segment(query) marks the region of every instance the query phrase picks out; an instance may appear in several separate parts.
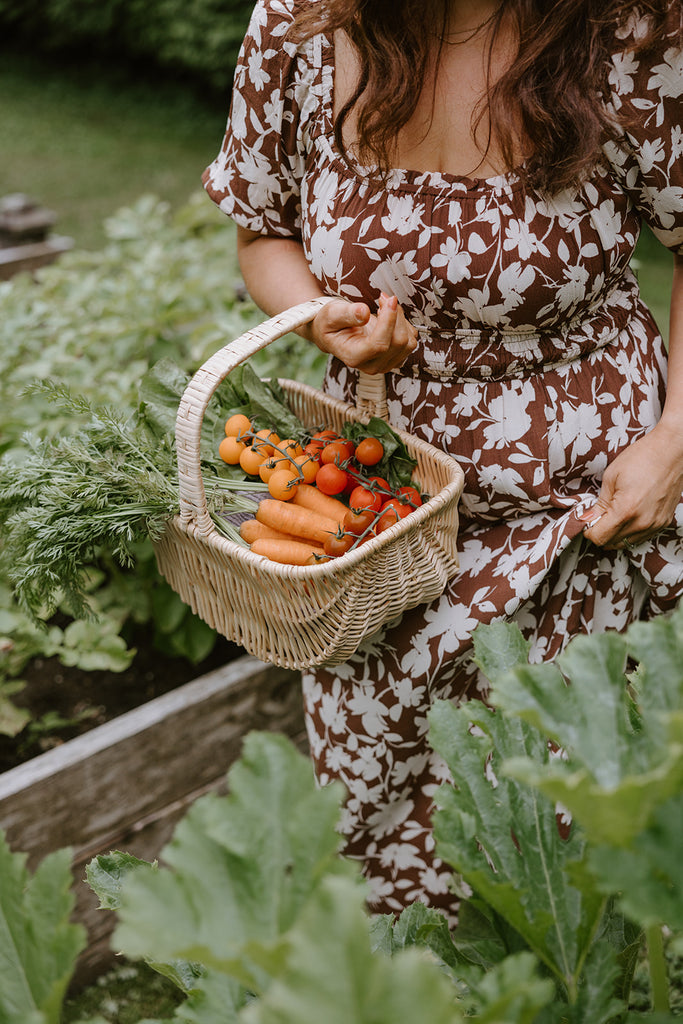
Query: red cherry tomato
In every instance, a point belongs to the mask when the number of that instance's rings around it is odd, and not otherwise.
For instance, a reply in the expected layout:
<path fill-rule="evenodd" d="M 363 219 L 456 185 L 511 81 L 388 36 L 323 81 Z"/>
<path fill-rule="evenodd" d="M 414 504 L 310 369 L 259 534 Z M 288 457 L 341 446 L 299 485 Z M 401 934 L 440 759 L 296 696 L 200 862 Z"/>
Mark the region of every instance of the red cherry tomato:
<path fill-rule="evenodd" d="M 359 509 L 351 508 L 343 520 L 343 529 L 348 533 L 356 537 L 360 536 L 373 529 L 377 516 L 376 512 L 369 508 Z"/>
<path fill-rule="evenodd" d="M 410 506 L 402 506 L 395 498 L 391 501 L 386 503 L 382 510 L 375 528 L 375 533 L 380 534 L 398 522 L 410 512 Z M 397 504 L 392 504 L 395 499 Z"/>
<path fill-rule="evenodd" d="M 357 462 L 366 467 L 373 466 L 380 462 L 384 455 L 384 448 L 380 440 L 374 437 L 368 437 L 359 442 L 356 448 L 355 455 Z"/>
<path fill-rule="evenodd" d="M 338 432 L 331 429 L 325 429 L 312 434 L 312 440 L 316 441 L 320 440 L 326 443 L 332 440 L 336 440 L 340 438 Z"/>
<path fill-rule="evenodd" d="M 382 505 L 382 496 L 376 493 L 364 486 L 358 484 L 352 491 L 349 497 L 349 504 L 352 509 L 371 509 L 378 512 Z"/>
<path fill-rule="evenodd" d="M 378 491 L 383 501 L 394 494 L 387 480 L 378 476 L 370 476 L 368 479 L 370 483 L 374 484 L 374 489 Z"/>
<path fill-rule="evenodd" d="M 349 446 L 348 442 L 338 440 L 326 444 L 322 450 L 320 455 L 320 459 L 323 465 L 333 463 L 340 465 L 344 464 L 352 456 L 352 452 L 349 452 Z"/>
<path fill-rule="evenodd" d="M 394 497 L 385 502 L 382 506 L 381 510 L 383 514 L 391 510 L 395 510 L 399 519 L 405 518 L 412 510 L 411 506 L 406 503 L 403 503 L 400 498 Z"/>
<path fill-rule="evenodd" d="M 338 466 L 333 463 L 322 465 L 317 474 L 315 483 L 319 490 L 328 495 L 337 495 L 342 493 L 347 485 L 348 479 L 348 474 Z"/>
<path fill-rule="evenodd" d="M 422 499 L 418 490 L 410 485 L 399 487 L 397 495 L 403 504 L 407 503 L 414 507 L 419 507 L 422 503 Z"/>
<path fill-rule="evenodd" d="M 353 545 L 356 539 L 353 535 L 342 532 L 331 534 L 324 540 L 323 549 L 326 554 L 331 557 L 338 557 L 346 553 Z"/>

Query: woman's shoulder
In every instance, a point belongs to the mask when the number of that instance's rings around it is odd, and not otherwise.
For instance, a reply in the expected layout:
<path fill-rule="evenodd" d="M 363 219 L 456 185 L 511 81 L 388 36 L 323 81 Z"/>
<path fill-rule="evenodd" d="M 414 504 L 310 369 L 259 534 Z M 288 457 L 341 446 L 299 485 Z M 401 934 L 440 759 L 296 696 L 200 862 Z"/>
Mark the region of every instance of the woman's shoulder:
<path fill-rule="evenodd" d="M 635 7 L 622 22 L 615 33 L 615 43 L 611 57 L 609 80 L 612 99 L 618 109 L 625 103 L 637 106 L 641 102 L 652 98 L 652 94 L 663 93 L 670 96 L 683 94 L 683 0 L 667 0 L 664 23 L 652 42 L 647 41 L 653 30 L 652 16 Z"/>
<path fill-rule="evenodd" d="M 254 34 L 261 32 L 270 35 L 277 35 L 284 36 L 288 31 L 298 16 L 304 14 L 318 6 L 322 0 L 257 0 L 251 17 L 250 32 Z"/>

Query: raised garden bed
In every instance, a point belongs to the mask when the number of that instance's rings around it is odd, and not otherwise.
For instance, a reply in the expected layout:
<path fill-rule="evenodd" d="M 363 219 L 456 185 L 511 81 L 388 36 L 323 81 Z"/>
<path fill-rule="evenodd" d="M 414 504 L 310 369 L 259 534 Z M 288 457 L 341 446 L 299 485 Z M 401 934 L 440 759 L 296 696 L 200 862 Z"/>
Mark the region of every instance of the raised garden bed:
<path fill-rule="evenodd" d="M 156 858 L 190 803 L 205 792 L 222 789 L 228 767 L 239 755 L 243 736 L 252 729 L 269 729 L 284 733 L 306 747 L 298 673 L 269 666 L 247 655 L 235 660 L 26 761 L 0 775 L 0 824 L 14 850 L 27 852 L 29 866 L 34 866 L 50 851 L 67 846 L 72 848 L 76 906 L 75 917 L 87 927 L 89 943 L 79 962 L 75 983 L 83 984 L 110 966 L 113 955 L 109 942 L 115 915 L 98 911 L 96 899 L 84 881 L 84 866 L 95 854 L 121 848 L 147 860 Z"/>

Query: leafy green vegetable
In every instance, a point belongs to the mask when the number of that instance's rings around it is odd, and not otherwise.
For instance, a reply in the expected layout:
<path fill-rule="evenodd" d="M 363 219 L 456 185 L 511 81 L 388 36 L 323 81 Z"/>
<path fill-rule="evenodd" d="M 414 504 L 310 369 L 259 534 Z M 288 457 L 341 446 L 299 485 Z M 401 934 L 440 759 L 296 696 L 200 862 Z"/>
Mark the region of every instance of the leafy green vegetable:
<path fill-rule="evenodd" d="M 27 873 L 24 854 L 12 854 L 2 832 L 0 834 L 0 1024 L 17 1024 L 21 1021 L 29 1021 L 33 1024 L 58 1024 L 65 993 L 73 972 L 76 957 L 85 946 L 85 930 L 80 926 L 69 922 L 74 900 L 71 890 L 70 851 L 62 850 L 47 856 L 32 876 Z"/>
<path fill-rule="evenodd" d="M 481 898 L 508 920 L 564 987 L 569 1001 L 576 1001 L 582 967 L 604 911 L 604 898 L 596 889 L 587 873 L 585 841 L 574 831 L 566 841 L 560 837 L 553 804 L 500 773 L 501 764 L 523 751 L 534 763 L 545 764 L 549 757 L 547 742 L 540 733 L 518 720 L 506 721 L 476 700 L 457 708 L 439 701 L 430 713 L 430 742 L 447 762 L 455 785 L 441 787 L 436 796 L 435 834 L 439 855 L 456 869 Z"/>
<path fill-rule="evenodd" d="M 348 422 L 344 424 L 343 435 L 356 443 L 369 436 L 378 438 L 384 446 L 384 455 L 382 459 L 373 469 L 373 473 L 382 477 L 394 488 L 410 484 L 413 471 L 417 463 L 408 451 L 405 445 L 385 421 L 377 417 L 372 417 L 365 424 Z"/>

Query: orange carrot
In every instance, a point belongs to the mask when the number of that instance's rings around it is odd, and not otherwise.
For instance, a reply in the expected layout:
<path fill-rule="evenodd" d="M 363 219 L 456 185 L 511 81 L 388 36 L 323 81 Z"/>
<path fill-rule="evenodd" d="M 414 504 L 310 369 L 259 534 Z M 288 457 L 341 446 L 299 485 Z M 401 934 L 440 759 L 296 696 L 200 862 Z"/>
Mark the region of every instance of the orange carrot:
<path fill-rule="evenodd" d="M 263 539 L 276 540 L 284 540 L 289 541 L 294 540 L 304 542 L 322 550 L 322 545 L 314 541 L 308 541 L 304 538 L 289 534 L 273 528 L 262 523 L 255 519 L 244 520 L 239 529 L 240 535 L 248 544 L 252 544 L 254 541 Z"/>
<path fill-rule="evenodd" d="M 313 485 L 299 484 L 297 492 L 293 499 L 293 503 L 318 513 L 340 524 L 349 510 L 344 503 L 333 497 L 325 494 Z"/>
<path fill-rule="evenodd" d="M 263 555 L 271 560 L 282 564 L 299 565 L 306 565 L 313 564 L 325 557 L 316 545 L 294 540 L 262 539 L 254 540 L 250 548 L 254 553 Z"/>
<path fill-rule="evenodd" d="M 293 501 L 287 502 L 276 499 L 265 499 L 260 502 L 256 516 L 259 522 L 288 534 L 323 543 L 329 533 L 335 533 L 338 527 L 337 521 L 323 516 L 306 508 L 294 505 Z"/>

